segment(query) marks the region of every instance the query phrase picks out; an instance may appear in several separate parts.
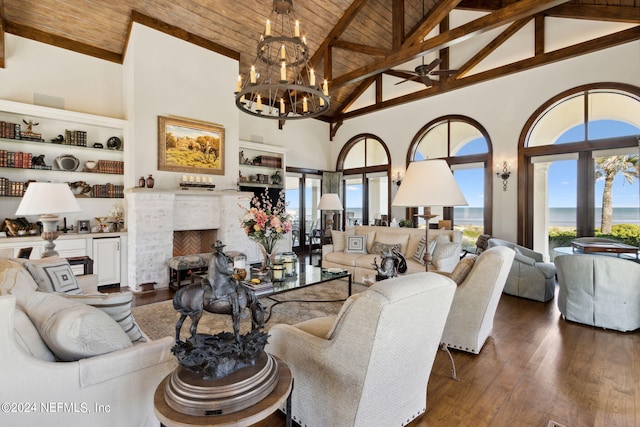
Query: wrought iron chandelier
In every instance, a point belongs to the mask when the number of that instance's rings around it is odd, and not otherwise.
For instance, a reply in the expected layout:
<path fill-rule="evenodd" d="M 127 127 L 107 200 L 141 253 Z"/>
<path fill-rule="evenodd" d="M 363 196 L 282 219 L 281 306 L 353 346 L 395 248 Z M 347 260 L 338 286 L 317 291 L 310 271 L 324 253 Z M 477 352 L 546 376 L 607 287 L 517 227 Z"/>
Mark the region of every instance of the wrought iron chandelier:
<path fill-rule="evenodd" d="M 274 0 L 272 13 L 266 24 L 257 46 L 257 56 L 247 76 L 243 79 L 241 74 L 238 78 L 235 94 L 236 106 L 243 112 L 259 117 L 280 120 L 292 120 L 316 117 L 327 111 L 329 107 L 328 81 L 321 79 L 309 65 L 309 51 L 305 37 L 300 36 L 300 23 L 293 17 L 293 0 Z"/>

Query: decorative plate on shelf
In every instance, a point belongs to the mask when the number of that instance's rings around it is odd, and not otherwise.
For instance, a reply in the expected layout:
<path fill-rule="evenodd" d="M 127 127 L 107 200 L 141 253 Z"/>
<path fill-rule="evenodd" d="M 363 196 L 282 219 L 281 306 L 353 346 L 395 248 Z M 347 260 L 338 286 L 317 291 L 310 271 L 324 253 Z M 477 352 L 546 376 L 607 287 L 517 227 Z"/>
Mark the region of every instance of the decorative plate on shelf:
<path fill-rule="evenodd" d="M 107 144 L 107 148 L 115 150 L 120 150 L 122 146 L 122 142 L 120 138 L 113 136 L 108 139 Z"/>
<path fill-rule="evenodd" d="M 79 159 L 72 155 L 59 155 L 55 160 L 56 165 L 60 170 L 69 171 L 74 171 L 78 168 L 80 163 Z"/>

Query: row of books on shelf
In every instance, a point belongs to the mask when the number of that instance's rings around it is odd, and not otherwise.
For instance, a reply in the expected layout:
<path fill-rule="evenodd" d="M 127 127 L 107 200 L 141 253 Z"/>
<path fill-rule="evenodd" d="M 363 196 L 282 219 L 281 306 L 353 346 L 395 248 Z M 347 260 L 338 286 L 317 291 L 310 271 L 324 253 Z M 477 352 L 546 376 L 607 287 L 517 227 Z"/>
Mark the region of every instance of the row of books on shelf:
<path fill-rule="evenodd" d="M 109 183 L 107 184 L 97 184 L 92 186 L 91 197 L 96 198 L 124 198 L 124 185 L 118 184 L 113 184 Z"/>
<path fill-rule="evenodd" d="M 242 283 L 248 288 L 257 296 L 268 294 L 272 293 L 274 291 L 274 287 L 272 281 L 260 281 L 259 283 L 255 283 L 250 281 L 243 281 Z"/>
<path fill-rule="evenodd" d="M 124 162 L 122 161 L 102 160 L 98 160 L 97 165 L 96 171 L 101 173 L 114 174 L 124 174 Z"/>
<path fill-rule="evenodd" d="M 65 132 L 65 136 L 64 141 L 61 143 L 65 145 L 70 145 L 86 147 L 87 145 L 87 131 L 68 130 L 68 128 Z"/>
<path fill-rule="evenodd" d="M 0 177 L 0 196 L 23 197 L 25 190 L 25 183 L 23 182 L 12 181 L 4 177 Z"/>
<path fill-rule="evenodd" d="M 30 131 L 22 131 L 20 124 L 2 121 L 0 121 L 0 138 L 11 139 L 25 140 L 43 142 L 42 135 L 38 133 Z"/>
<path fill-rule="evenodd" d="M 28 169 L 32 169 L 32 160 L 33 156 L 32 153 L 17 152 L 13 152 L 5 150 L 0 150 L 0 167 L 24 168 Z"/>

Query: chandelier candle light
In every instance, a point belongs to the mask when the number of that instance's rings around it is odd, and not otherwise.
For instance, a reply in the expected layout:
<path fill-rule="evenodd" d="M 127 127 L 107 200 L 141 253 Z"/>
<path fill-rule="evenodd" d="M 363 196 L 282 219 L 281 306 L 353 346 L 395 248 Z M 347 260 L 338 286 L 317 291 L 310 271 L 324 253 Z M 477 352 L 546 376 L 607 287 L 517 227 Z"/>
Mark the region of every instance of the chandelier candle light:
<path fill-rule="evenodd" d="M 305 37 L 301 37 L 300 23 L 293 17 L 293 0 L 274 0 L 271 17 L 266 22 L 265 29 L 257 45 L 257 57 L 249 72 L 248 78 L 238 77 L 235 93 L 236 106 L 245 113 L 260 117 L 281 120 L 291 120 L 315 117 L 325 113 L 329 107 L 328 81 L 319 77 L 309 63 L 309 50 Z"/>

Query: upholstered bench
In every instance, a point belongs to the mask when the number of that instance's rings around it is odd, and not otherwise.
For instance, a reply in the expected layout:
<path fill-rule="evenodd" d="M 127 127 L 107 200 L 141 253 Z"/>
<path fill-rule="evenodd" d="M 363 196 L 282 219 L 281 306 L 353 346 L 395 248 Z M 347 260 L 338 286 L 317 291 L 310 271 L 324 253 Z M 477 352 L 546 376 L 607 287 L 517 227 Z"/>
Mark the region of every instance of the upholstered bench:
<path fill-rule="evenodd" d="M 188 277 L 192 278 L 190 283 L 194 283 L 195 275 L 194 273 L 206 273 L 213 253 L 202 253 L 200 254 L 196 254 L 181 256 L 176 256 L 168 260 L 169 270 L 169 286 L 174 289 L 178 289 L 181 285 L 182 280 Z"/>

